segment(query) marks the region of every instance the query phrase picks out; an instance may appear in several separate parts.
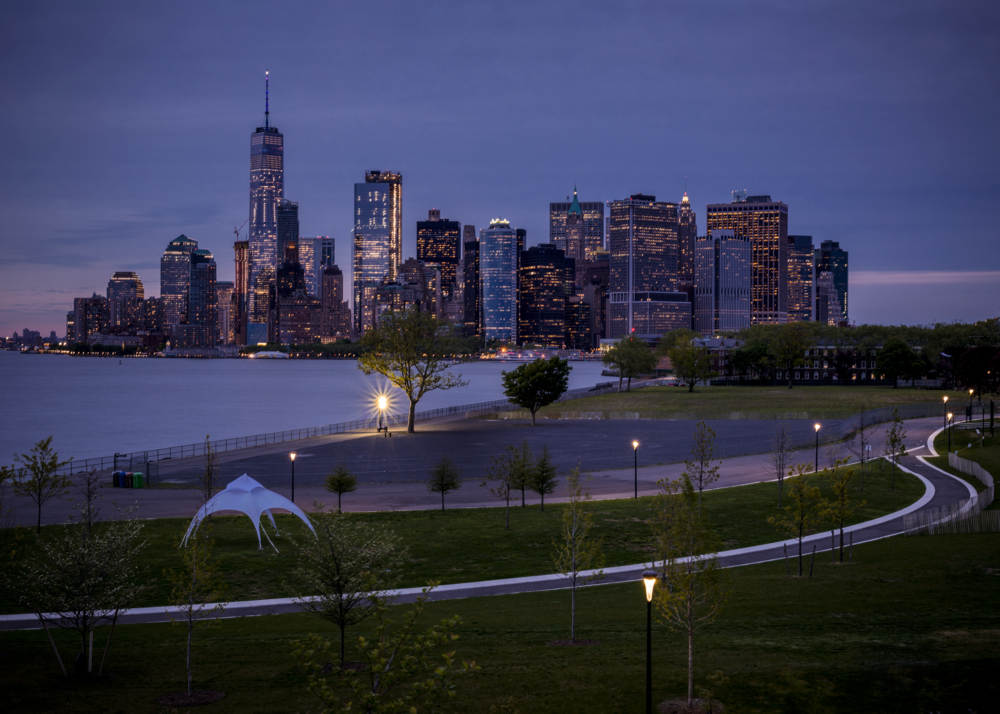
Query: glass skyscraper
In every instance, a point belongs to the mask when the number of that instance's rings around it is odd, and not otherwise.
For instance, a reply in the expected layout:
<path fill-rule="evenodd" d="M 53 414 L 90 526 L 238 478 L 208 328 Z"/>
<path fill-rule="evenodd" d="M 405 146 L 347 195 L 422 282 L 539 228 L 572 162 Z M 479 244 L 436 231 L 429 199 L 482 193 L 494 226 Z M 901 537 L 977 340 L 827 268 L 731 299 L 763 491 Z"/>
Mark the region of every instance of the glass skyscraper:
<path fill-rule="evenodd" d="M 574 257 L 567 245 L 567 219 L 571 210 L 577 215 L 582 215 L 583 222 L 582 257 L 591 259 L 594 253 L 604 248 L 605 221 L 605 206 L 603 202 L 579 202 L 575 186 L 571 202 L 560 202 L 550 203 L 550 215 L 549 242 L 567 252 L 567 257 Z"/>
<path fill-rule="evenodd" d="M 474 226 L 468 224 L 463 227 L 463 281 L 464 323 L 466 334 L 470 336 L 479 336 L 481 332 L 481 292 L 479 267 L 479 245 Z"/>
<path fill-rule="evenodd" d="M 457 271 L 461 250 L 461 226 L 459 222 L 441 218 L 439 209 L 429 209 L 427 221 L 417 221 L 417 259 L 440 267 L 442 275 L 442 290 L 446 296 L 451 297 L 458 279 Z"/>
<path fill-rule="evenodd" d="M 568 301 L 572 295 L 575 271 L 575 261 L 550 243 L 544 243 L 524 251 L 521 255 L 518 276 L 518 340 L 525 343 L 531 342 L 548 346 L 562 346 L 566 339 L 566 317 Z"/>
<path fill-rule="evenodd" d="M 814 320 L 815 300 L 814 302 L 815 280 L 814 249 L 811 236 L 798 236 L 788 235 L 788 288 L 787 309 L 789 322 Z"/>
<path fill-rule="evenodd" d="M 505 219 L 493 219 L 488 228 L 482 229 L 479 240 L 479 254 L 482 325 L 482 330 L 485 340 L 499 340 L 507 342 L 518 342 L 518 233 Z"/>
<path fill-rule="evenodd" d="M 705 335 L 713 335 L 721 331 L 737 331 L 751 325 L 751 282 L 752 276 L 751 245 L 748 238 L 736 235 L 730 230 L 716 230 L 710 235 L 695 240 L 694 311 L 694 329 Z"/>
<path fill-rule="evenodd" d="M 685 190 L 678 211 L 678 280 L 682 283 L 692 283 L 694 279 L 694 255 L 695 241 L 697 237 L 697 228 L 696 213 L 691 207 L 688 196 Z"/>
<path fill-rule="evenodd" d="M 401 176 L 390 172 L 366 171 L 366 183 L 356 183 L 354 201 L 353 264 L 355 334 L 359 336 L 375 324 L 375 292 L 384 279 L 390 282 L 395 281 L 401 258 Z"/>
<path fill-rule="evenodd" d="M 838 303 L 840 307 L 838 321 L 847 321 L 849 304 L 848 299 L 848 251 L 842 250 L 837 241 L 823 241 L 815 252 L 815 271 L 817 276 L 824 272 L 831 273 Z"/>
<path fill-rule="evenodd" d="M 180 235 L 169 243 L 161 258 L 160 279 L 160 291 L 163 302 L 163 324 L 165 328 L 185 322 L 187 315 L 191 260 L 191 254 L 198 246 L 197 242 L 184 235 Z"/>

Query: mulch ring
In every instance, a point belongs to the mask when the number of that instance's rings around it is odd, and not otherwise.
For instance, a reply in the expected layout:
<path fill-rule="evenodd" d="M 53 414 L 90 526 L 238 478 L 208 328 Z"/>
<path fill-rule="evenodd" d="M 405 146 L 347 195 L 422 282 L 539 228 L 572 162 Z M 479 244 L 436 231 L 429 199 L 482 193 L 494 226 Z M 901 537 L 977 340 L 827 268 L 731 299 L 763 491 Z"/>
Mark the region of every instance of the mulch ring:
<path fill-rule="evenodd" d="M 711 700 L 711 708 L 706 700 L 698 698 L 693 699 L 693 706 L 688 708 L 686 698 L 678 698 L 665 701 L 660 703 L 657 708 L 658 714 L 705 714 L 709 712 L 713 714 L 721 714 L 724 710 L 723 705 L 715 699 Z"/>
<path fill-rule="evenodd" d="M 186 691 L 178 691 L 169 693 L 158 697 L 157 702 L 162 705 L 169 708 L 177 708 L 198 706 L 212 703 L 221 699 L 225 696 L 224 692 L 215 690 L 193 690 L 189 696 Z"/>
<path fill-rule="evenodd" d="M 338 669 L 342 671 L 363 671 L 367 669 L 368 665 L 364 663 L 354 662 L 346 662 L 341 665 L 337 665 L 328 662 L 321 667 L 322 674 L 328 674 Z"/>
<path fill-rule="evenodd" d="M 550 641 L 546 643 L 549 646 L 576 647 L 577 646 L 595 646 L 600 644 L 600 642 L 596 640 L 584 640 L 580 639 L 572 640 L 567 639 L 563 640 L 558 640 Z"/>

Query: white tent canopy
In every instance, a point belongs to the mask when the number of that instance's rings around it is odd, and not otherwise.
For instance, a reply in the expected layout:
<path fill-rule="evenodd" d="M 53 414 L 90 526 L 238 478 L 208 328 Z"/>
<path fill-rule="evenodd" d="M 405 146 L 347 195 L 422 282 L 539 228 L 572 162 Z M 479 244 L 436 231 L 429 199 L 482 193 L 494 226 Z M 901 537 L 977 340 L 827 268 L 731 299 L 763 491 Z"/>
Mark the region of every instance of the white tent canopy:
<path fill-rule="evenodd" d="M 277 530 L 272 513 L 272 509 L 284 509 L 297 516 L 306 524 L 315 535 L 315 530 L 304 512 L 288 499 L 274 492 L 264 488 L 261 484 L 245 474 L 228 484 L 224 490 L 212 498 L 199 510 L 192 521 L 180 545 L 185 546 L 191 534 L 195 532 L 204 518 L 212 513 L 220 511 L 235 511 L 243 513 L 252 519 L 257 532 L 259 548 L 262 547 L 260 536 L 261 529 L 260 522 L 262 514 L 266 514 Z M 265 530 L 265 536 L 271 542 Z"/>

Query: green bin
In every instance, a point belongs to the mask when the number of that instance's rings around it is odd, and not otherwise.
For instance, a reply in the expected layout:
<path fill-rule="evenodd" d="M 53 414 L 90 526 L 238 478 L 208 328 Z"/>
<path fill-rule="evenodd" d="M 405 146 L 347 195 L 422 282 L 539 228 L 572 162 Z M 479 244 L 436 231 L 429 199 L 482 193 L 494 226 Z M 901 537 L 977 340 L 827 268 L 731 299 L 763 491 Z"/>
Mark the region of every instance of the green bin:
<path fill-rule="evenodd" d="M 143 474 L 140 472 L 133 472 L 133 488 L 143 488 Z"/>

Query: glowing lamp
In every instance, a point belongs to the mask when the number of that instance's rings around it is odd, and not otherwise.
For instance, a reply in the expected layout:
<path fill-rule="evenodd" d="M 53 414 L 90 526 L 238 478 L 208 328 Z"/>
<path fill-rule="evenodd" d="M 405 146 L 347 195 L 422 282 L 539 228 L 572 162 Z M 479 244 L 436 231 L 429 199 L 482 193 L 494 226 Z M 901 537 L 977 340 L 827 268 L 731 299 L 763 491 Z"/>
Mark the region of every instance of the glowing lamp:
<path fill-rule="evenodd" d="M 953 415 L 952 413 L 948 413 L 947 416 L 948 420 L 950 421 L 952 419 Z"/>
<path fill-rule="evenodd" d="M 633 449 L 637 449 L 639 442 L 634 440 L 632 443 L 633 447 Z"/>
<path fill-rule="evenodd" d="M 643 572 L 643 581 L 645 588 L 647 603 L 651 602 L 655 585 L 657 580 L 657 573 L 653 570 L 647 570 Z"/>
<path fill-rule="evenodd" d="M 385 396 L 378 396 L 378 409 L 384 411 L 387 407 L 387 400 Z"/>
<path fill-rule="evenodd" d="M 821 424 L 817 423 L 813 425 L 816 432 L 817 432 L 820 430 L 821 426 Z"/>
<path fill-rule="evenodd" d="M 290 454 L 290 458 L 292 462 L 294 462 L 297 454 L 295 452 L 291 452 Z"/>

